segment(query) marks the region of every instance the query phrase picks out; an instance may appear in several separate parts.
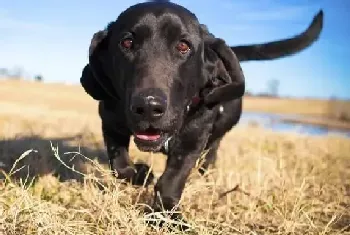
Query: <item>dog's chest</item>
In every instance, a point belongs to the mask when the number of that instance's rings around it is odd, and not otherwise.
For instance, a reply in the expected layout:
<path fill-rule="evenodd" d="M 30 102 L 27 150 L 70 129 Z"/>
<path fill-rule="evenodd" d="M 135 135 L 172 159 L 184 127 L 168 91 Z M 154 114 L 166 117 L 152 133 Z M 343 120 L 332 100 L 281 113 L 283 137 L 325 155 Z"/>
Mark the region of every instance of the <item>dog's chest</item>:
<path fill-rule="evenodd" d="M 168 154 L 171 147 L 171 140 L 175 137 L 171 136 L 169 137 L 168 137 L 166 141 L 164 143 L 160 151 L 161 153 L 162 151 L 162 153 L 167 155 Z M 225 110 L 223 105 L 220 105 L 218 108 L 218 115 L 216 119 L 220 118 L 220 116 L 224 113 L 224 109 Z M 209 135 L 208 138 L 209 140 Z"/>

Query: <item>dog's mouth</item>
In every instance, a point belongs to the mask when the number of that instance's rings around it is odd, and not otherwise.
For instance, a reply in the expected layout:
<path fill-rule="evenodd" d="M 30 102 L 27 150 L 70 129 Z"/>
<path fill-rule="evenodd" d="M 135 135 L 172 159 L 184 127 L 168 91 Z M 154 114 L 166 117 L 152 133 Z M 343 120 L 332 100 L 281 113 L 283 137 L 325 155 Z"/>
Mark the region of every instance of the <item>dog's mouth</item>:
<path fill-rule="evenodd" d="M 134 134 L 135 138 L 136 138 L 143 141 L 158 141 L 156 140 L 160 139 L 162 133 L 159 131 L 155 129 L 150 129 L 149 127 L 149 130 L 139 132 L 135 132 Z"/>
<path fill-rule="evenodd" d="M 151 128 L 149 128 L 143 131 L 135 131 L 134 134 L 134 141 L 137 147 L 142 151 L 159 151 L 164 143 L 168 137 L 168 134 L 158 129 L 149 127 Z"/>

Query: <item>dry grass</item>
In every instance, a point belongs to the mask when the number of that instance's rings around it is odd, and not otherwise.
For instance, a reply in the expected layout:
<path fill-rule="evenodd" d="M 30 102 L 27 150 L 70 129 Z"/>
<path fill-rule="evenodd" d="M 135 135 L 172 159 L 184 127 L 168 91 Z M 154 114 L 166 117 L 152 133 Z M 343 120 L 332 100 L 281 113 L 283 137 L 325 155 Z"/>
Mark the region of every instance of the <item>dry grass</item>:
<path fill-rule="evenodd" d="M 96 111 L 96 103 L 91 100 L 77 87 L 68 87 L 57 85 L 32 84 L 21 90 L 10 89 L 12 85 L 4 86 L 0 83 L 0 141 L 0 167 L 3 180 L 0 184 L 0 234 L 182 234 L 179 232 L 145 226 L 145 217 L 142 212 L 144 207 L 152 202 L 152 187 L 145 189 L 122 184 L 111 177 L 107 169 L 100 130 L 100 123 Z M 218 162 L 206 176 L 200 177 L 194 169 L 188 181 L 181 202 L 181 207 L 187 220 L 195 230 L 195 234 L 350 234 L 350 140 L 338 136 L 310 137 L 293 134 L 274 133 L 263 129 L 243 126 L 236 128 L 226 135 L 220 147 Z M 164 168 L 165 159 L 162 155 L 141 153 L 132 144 L 130 152 L 134 161 L 144 161 L 151 166 L 158 177 Z M 74 165 L 75 172 L 64 166 L 62 161 L 70 168 Z M 39 93 L 42 88 L 49 92 Z M 13 168 L 16 159 L 20 159 Z"/>
<path fill-rule="evenodd" d="M 332 100 L 303 99 L 292 99 L 284 98 L 276 99 L 272 98 L 254 97 L 245 97 L 244 104 L 245 110 L 250 111 L 267 112 L 274 113 L 297 114 L 305 115 L 316 116 L 332 117 L 332 112 L 335 118 L 340 118 L 341 114 L 345 116 L 348 115 L 350 118 L 350 101 Z"/>

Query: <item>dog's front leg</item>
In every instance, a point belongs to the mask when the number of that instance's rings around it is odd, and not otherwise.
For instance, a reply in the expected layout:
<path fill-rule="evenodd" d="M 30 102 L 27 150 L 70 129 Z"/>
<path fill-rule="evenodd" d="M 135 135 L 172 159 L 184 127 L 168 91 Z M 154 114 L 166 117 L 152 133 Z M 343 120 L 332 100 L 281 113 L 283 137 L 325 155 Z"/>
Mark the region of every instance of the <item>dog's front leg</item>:
<path fill-rule="evenodd" d="M 195 165 L 197 160 L 202 154 L 205 147 L 212 128 L 213 120 L 213 113 L 210 109 L 204 112 L 198 113 L 197 117 L 191 118 L 177 136 L 175 136 L 170 143 L 168 157 L 165 170 L 155 186 L 155 192 L 154 209 L 158 211 L 171 211 L 179 202 L 188 177 Z M 173 218 L 177 218 L 177 216 L 173 216 Z"/>
<path fill-rule="evenodd" d="M 126 180 L 134 185 L 143 185 L 148 186 L 153 181 L 154 177 L 153 173 L 149 172 L 149 168 L 146 164 L 140 163 L 134 164 L 130 159 L 128 149 L 129 148 L 130 136 L 114 132 L 110 132 L 104 131 L 104 139 L 107 150 L 109 160 L 110 168 L 118 179 Z"/>
<path fill-rule="evenodd" d="M 200 155 L 200 151 L 196 152 L 193 152 L 187 155 L 179 155 L 168 158 L 165 171 L 159 179 L 155 186 L 155 192 L 154 209 L 157 211 L 163 211 L 161 210 L 169 211 L 173 209 L 177 205 L 180 200 L 183 191 L 188 177 L 196 162 Z"/>
<path fill-rule="evenodd" d="M 124 179 L 130 182 L 134 176 L 135 172 L 130 161 L 129 157 L 128 148 L 129 148 L 130 136 L 124 135 L 115 132 L 105 131 L 104 129 L 103 134 L 104 140 L 107 150 L 109 161 L 110 167 L 111 169 L 118 179 Z"/>

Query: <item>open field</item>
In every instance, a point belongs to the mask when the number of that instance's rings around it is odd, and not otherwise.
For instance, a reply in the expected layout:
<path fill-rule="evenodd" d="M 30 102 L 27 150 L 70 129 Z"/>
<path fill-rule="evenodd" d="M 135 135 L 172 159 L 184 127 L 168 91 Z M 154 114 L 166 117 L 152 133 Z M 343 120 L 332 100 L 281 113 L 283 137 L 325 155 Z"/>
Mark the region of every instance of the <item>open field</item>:
<path fill-rule="evenodd" d="M 95 111 L 96 105 L 95 101 L 89 98 L 81 87 L 77 85 L 50 84 L 22 81 L 6 81 L 0 81 L 0 96 L 3 107 L 10 106 L 14 103 L 25 104 L 27 105 L 33 103 L 35 110 L 44 112 L 54 106 L 56 110 L 59 109 L 65 111 L 85 111 L 89 113 Z M 291 117 L 287 121 L 302 122 L 346 129 L 350 129 L 350 101 L 335 101 L 308 99 L 291 99 L 283 98 L 277 99 L 257 97 L 245 97 L 244 102 L 244 110 L 248 111 L 299 115 L 303 115 L 308 118 Z M 65 97 L 66 103 L 59 99 L 57 95 Z M 42 98 L 40 92 L 45 90 L 47 94 Z M 37 100 L 32 98 L 37 96 Z M 77 105 L 77 102 L 82 105 Z M 16 109 L 16 107 L 11 108 Z"/>
<path fill-rule="evenodd" d="M 152 229 L 145 225 L 142 209 L 152 201 L 153 188 L 138 188 L 122 184 L 109 176 L 103 146 L 96 102 L 89 98 L 79 86 L 8 81 L 0 81 L 0 180 L 0 223 L 0 234 L 156 234 L 182 234 L 161 229 Z M 227 134 L 220 146 L 218 162 L 205 177 L 200 177 L 195 170 L 191 174 L 182 199 L 182 209 L 189 223 L 194 227 L 197 234 L 350 234 L 350 140 L 338 136 L 311 137 L 293 134 L 276 133 L 256 127 L 239 126 Z M 165 157 L 159 154 L 151 154 L 139 152 L 132 143 L 130 152 L 134 161 L 143 161 L 150 165 L 158 177 L 164 168 Z M 246 108 L 252 110 L 253 100 L 245 99 Z M 305 108 L 313 115 L 320 112 Z M 261 102 L 254 107 L 263 107 Z M 74 164 L 74 171 L 70 169 Z"/>
<path fill-rule="evenodd" d="M 317 116 L 325 116 L 330 115 L 330 110 L 331 112 L 333 107 L 335 112 L 344 112 L 344 115 L 350 114 L 350 101 L 333 101 L 316 99 L 276 98 L 252 97 L 245 97 L 245 110 L 250 111 L 255 111 L 276 113 L 295 114 Z"/>

